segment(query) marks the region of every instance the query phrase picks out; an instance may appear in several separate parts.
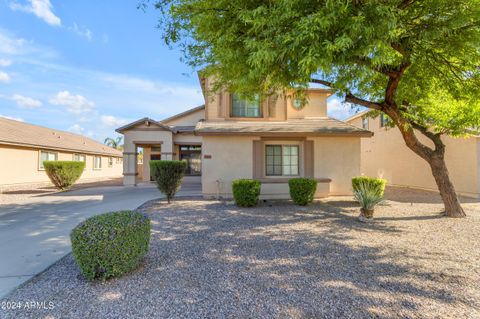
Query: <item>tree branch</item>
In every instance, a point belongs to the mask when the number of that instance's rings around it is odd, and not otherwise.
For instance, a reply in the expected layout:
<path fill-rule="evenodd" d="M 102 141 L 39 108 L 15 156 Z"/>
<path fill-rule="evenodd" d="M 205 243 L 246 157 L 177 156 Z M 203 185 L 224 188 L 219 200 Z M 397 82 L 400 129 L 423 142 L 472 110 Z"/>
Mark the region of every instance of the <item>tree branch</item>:
<path fill-rule="evenodd" d="M 384 106 L 380 103 L 370 101 L 362 99 L 354 95 L 350 92 L 347 92 L 345 98 L 345 102 L 347 102 L 355 104 L 366 107 L 372 109 L 382 111 Z M 320 84 L 327 86 L 331 88 L 334 88 L 334 84 L 331 82 L 319 79 L 312 78 L 311 77 L 310 82 Z"/>
<path fill-rule="evenodd" d="M 365 100 L 357 97 L 351 93 L 349 92 L 348 92 L 345 97 L 345 102 L 347 102 L 355 104 L 376 110 L 381 111 L 383 110 L 383 105 L 379 103 Z"/>
<path fill-rule="evenodd" d="M 311 83 L 315 83 L 320 84 L 333 88 L 334 84 L 331 82 L 326 81 L 318 79 L 312 78 L 310 80 Z"/>

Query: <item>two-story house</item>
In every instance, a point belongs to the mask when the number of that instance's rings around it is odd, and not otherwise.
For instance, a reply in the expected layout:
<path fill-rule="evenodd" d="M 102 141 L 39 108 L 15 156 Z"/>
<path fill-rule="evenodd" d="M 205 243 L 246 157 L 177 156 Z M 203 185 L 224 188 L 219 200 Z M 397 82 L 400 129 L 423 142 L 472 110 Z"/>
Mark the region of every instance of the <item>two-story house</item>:
<path fill-rule="evenodd" d="M 160 121 L 144 118 L 116 130 L 124 135 L 124 185 L 134 185 L 142 181 L 146 182 L 150 180 L 148 161 L 152 159 L 170 159 L 187 160 L 188 166 L 186 174 L 201 181 L 204 197 L 231 197 L 231 184 L 234 179 L 251 178 L 262 181 L 261 198 L 289 198 L 288 180 L 293 177 L 314 177 L 318 182 L 316 197 L 347 194 L 351 194 L 351 178 L 360 174 L 360 138 L 373 136 L 371 132 L 332 118 L 327 117 L 327 99 L 332 93 L 327 89 L 311 89 L 307 91 L 307 104 L 283 94 L 270 97 L 262 101 L 242 99 L 239 95 L 225 91 L 214 93 L 211 89 L 213 84 L 209 78 L 200 78 L 205 104 L 190 110 Z M 138 148 L 143 148 L 143 165 L 137 165 Z"/>

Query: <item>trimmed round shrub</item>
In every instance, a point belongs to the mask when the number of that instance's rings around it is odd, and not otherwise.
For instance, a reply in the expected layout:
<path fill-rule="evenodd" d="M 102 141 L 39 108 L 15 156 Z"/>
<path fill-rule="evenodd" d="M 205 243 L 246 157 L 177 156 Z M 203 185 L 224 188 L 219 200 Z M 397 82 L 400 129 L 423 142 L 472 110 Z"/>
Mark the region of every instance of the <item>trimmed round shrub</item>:
<path fill-rule="evenodd" d="M 384 192 L 387 180 L 379 178 L 374 178 L 363 176 L 359 176 L 357 177 L 352 178 L 352 188 L 354 193 L 358 191 L 362 191 L 366 189 L 375 191 L 376 192 L 382 197 L 384 196 Z"/>
<path fill-rule="evenodd" d="M 251 207 L 257 204 L 261 189 L 261 182 L 256 180 L 248 179 L 239 179 L 232 182 L 232 190 L 235 203 L 239 206 L 244 207 Z"/>
<path fill-rule="evenodd" d="M 46 173 L 51 181 L 55 186 L 58 190 L 67 190 L 79 179 L 83 172 L 85 167 L 85 162 L 81 161 L 44 161 L 43 163 Z"/>
<path fill-rule="evenodd" d="M 73 255 L 82 273 L 88 280 L 103 279 L 120 276 L 136 268 L 142 260 L 148 250 L 150 238 L 150 220 L 145 216 L 139 213 L 130 211 L 118 211 L 94 216 L 81 223 L 73 229 L 70 235 L 72 246 Z"/>
<path fill-rule="evenodd" d="M 290 197 L 295 204 L 304 206 L 312 202 L 316 191 L 317 186 L 317 182 L 313 179 L 307 178 L 293 178 L 288 181 Z"/>
<path fill-rule="evenodd" d="M 170 160 L 151 160 L 149 163 L 152 177 L 153 177 L 160 192 L 161 192 L 166 196 L 168 203 L 169 203 L 179 189 L 181 185 L 184 174 L 188 164 L 184 161 Z"/>

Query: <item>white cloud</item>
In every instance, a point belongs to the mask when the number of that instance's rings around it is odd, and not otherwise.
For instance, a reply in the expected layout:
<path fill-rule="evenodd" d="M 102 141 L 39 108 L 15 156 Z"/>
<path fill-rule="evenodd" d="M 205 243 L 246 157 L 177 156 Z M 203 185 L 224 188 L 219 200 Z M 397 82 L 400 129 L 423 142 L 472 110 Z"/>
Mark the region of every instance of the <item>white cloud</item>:
<path fill-rule="evenodd" d="M 23 108 L 27 108 L 31 109 L 40 107 L 41 105 L 42 107 L 42 102 L 38 100 L 36 100 L 30 97 L 23 96 L 19 94 L 15 94 L 12 96 L 12 100 L 14 100 L 19 107 Z"/>
<path fill-rule="evenodd" d="M 61 26 L 61 19 L 53 13 L 53 7 L 49 0 L 28 0 L 29 4 L 20 4 L 16 2 L 10 2 L 10 8 L 15 11 L 17 10 L 27 12 L 33 14 L 44 21 L 50 25 L 55 26 Z"/>
<path fill-rule="evenodd" d="M 77 35 L 85 38 L 89 41 L 91 41 L 93 36 L 91 30 L 84 26 L 79 26 L 75 23 L 72 25 L 74 26 L 67 28 L 72 31 Z"/>
<path fill-rule="evenodd" d="M 23 48 L 25 43 L 25 39 L 21 38 L 16 38 L 10 35 L 6 32 L 2 30 L 0 30 L 0 53 L 9 54 L 19 54 L 20 52 Z"/>
<path fill-rule="evenodd" d="M 57 95 L 50 99 L 49 102 L 54 105 L 58 105 L 66 107 L 67 111 L 74 114 L 83 114 L 91 112 L 95 108 L 95 103 L 80 95 L 73 95 L 68 91 L 62 91 L 57 93 Z"/>
<path fill-rule="evenodd" d="M 69 128 L 68 131 L 69 131 L 76 134 L 80 134 L 80 135 L 84 133 L 85 131 L 85 129 L 78 124 L 75 124 Z"/>
<path fill-rule="evenodd" d="M 2 82 L 6 83 L 10 82 L 10 77 L 7 73 L 0 70 L 0 82 Z"/>
<path fill-rule="evenodd" d="M 3 67 L 7 67 L 11 65 L 12 64 L 11 60 L 5 59 L 0 59 L 0 66 Z"/>
<path fill-rule="evenodd" d="M 125 119 L 121 119 L 114 116 L 108 115 L 103 115 L 102 117 L 101 115 L 101 120 L 104 125 L 108 127 L 120 127 L 128 123 L 129 123 L 129 121 Z"/>
<path fill-rule="evenodd" d="M 21 118 L 8 116 L 0 114 L 0 117 L 12 120 L 21 121 L 19 122 L 23 122 L 25 121 Z"/>
<path fill-rule="evenodd" d="M 346 103 L 342 102 L 337 98 L 333 98 L 327 102 L 327 104 L 328 116 L 334 118 L 338 119 L 343 120 L 351 116 L 356 113 L 354 109 L 352 107 L 350 103 Z"/>

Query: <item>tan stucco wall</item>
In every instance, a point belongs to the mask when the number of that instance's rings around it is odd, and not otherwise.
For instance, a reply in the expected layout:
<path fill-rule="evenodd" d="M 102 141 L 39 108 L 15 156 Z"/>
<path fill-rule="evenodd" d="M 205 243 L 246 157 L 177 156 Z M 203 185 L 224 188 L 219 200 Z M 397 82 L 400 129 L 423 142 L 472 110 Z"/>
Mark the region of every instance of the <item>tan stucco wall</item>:
<path fill-rule="evenodd" d="M 168 121 L 161 122 L 170 126 L 195 126 L 198 122 L 199 121 L 205 118 L 205 109 L 201 109 L 181 117 Z"/>
<path fill-rule="evenodd" d="M 306 104 L 302 109 L 298 110 L 293 107 L 293 98 L 287 98 L 287 116 L 289 119 L 293 119 L 313 117 L 327 117 L 327 100 L 328 96 L 326 93 L 311 91 L 307 93 L 307 99 Z"/>
<path fill-rule="evenodd" d="M 169 160 L 173 159 L 173 154 L 174 150 L 173 143 L 173 134 L 169 131 L 163 131 L 155 129 L 147 130 L 135 130 L 139 128 L 132 128 L 134 129 L 123 132 L 124 136 L 124 164 L 123 168 L 124 176 L 124 185 L 135 185 L 137 181 L 138 176 L 132 175 L 138 173 L 137 166 L 137 148 L 146 145 L 158 143 L 159 146 L 161 142 L 162 159 Z M 146 161 L 143 167 L 143 178 L 148 178 L 149 174 L 149 170 L 148 159 L 145 158 Z"/>
<path fill-rule="evenodd" d="M 361 146 L 361 173 L 368 176 L 376 176 L 386 178 L 391 185 L 405 186 L 433 190 L 438 190 L 428 164 L 406 146 L 398 128 L 380 128 L 380 118 L 373 119 L 369 118 L 369 130 L 375 133 L 371 139 L 362 139 Z M 469 196 L 479 197 L 479 139 L 475 137 L 467 138 L 454 138 L 446 136 L 442 138 L 446 146 L 446 162 L 451 178 L 458 193 Z M 361 128 L 362 119 L 359 117 L 349 122 Z M 433 146 L 431 142 L 419 134 L 417 134 L 420 140 L 428 145 Z"/>
<path fill-rule="evenodd" d="M 0 145 L 0 186 L 3 188 L 8 185 L 29 184 L 50 182 L 44 170 L 39 170 L 39 149 L 19 147 L 14 146 Z M 108 156 L 102 156 L 102 168 L 99 170 L 93 170 L 93 155 L 86 155 L 86 168 L 79 180 L 122 177 L 122 162 L 118 163 L 114 156 L 113 163 L 112 167 L 108 167 Z M 48 151 L 58 152 L 58 160 L 62 160 L 69 161 L 73 160 L 73 152 L 63 152 L 52 150 Z M 78 154 L 82 154 L 80 151 Z"/>
<path fill-rule="evenodd" d="M 295 109 L 292 105 L 292 98 L 280 93 L 275 97 L 270 97 L 268 101 L 264 101 L 262 108 L 264 115 L 269 114 L 262 120 L 269 121 L 281 121 L 289 118 L 293 119 L 311 117 L 327 117 L 327 99 L 329 95 L 326 91 L 306 90 L 307 100 L 307 104 L 300 110 Z M 206 81 L 206 88 L 207 92 L 206 99 L 206 103 L 205 118 L 210 121 L 221 121 L 229 118 L 231 94 L 225 90 L 217 93 L 210 92 L 214 84 L 211 79 Z M 242 120 L 242 118 L 232 118 L 236 120 Z"/>
<path fill-rule="evenodd" d="M 253 141 L 259 139 L 255 137 L 225 137 L 207 136 L 203 138 L 202 150 L 203 154 L 202 163 L 202 188 L 205 196 L 216 196 L 231 197 L 231 184 L 233 180 L 241 178 L 253 178 Z M 332 138 L 319 137 L 310 139 L 314 141 L 314 178 L 331 178 L 332 182 L 328 184 L 318 184 L 317 196 L 351 194 L 351 178 L 360 174 L 360 139 L 352 137 L 344 138 Z M 264 182 L 262 186 L 262 195 L 275 195 L 267 197 L 282 198 L 288 198 L 288 185 L 272 184 Z"/>
<path fill-rule="evenodd" d="M 317 178 L 329 178 L 333 181 L 330 184 L 330 195 L 342 195 L 351 194 L 351 178 L 360 175 L 360 138 L 356 137 L 318 137 L 314 139 L 314 158 L 315 162 L 314 169 L 314 176 Z"/>

